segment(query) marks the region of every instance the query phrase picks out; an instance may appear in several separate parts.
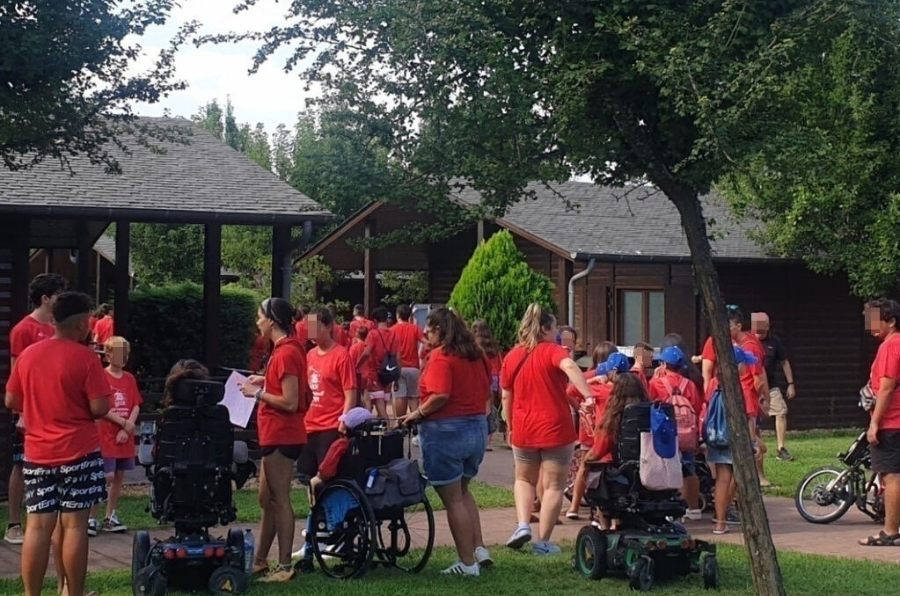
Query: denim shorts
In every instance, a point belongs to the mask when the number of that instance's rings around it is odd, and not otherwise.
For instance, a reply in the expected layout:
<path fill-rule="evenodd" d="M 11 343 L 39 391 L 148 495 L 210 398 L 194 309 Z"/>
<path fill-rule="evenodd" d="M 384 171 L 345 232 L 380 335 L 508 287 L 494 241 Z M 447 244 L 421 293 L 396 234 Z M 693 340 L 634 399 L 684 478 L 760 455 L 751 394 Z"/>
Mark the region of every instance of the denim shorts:
<path fill-rule="evenodd" d="M 472 478 L 476 476 L 485 453 L 488 432 L 486 416 L 482 415 L 467 416 L 419 422 L 418 429 L 425 474 L 432 485 L 439 486 L 455 483 L 462 478 Z"/>
<path fill-rule="evenodd" d="M 684 478 L 696 476 L 695 455 L 693 452 L 685 452 L 681 452 L 681 456 L 683 475 Z"/>
<path fill-rule="evenodd" d="M 129 471 L 135 469 L 134 457 L 118 458 L 111 458 L 103 457 L 104 473 L 109 474 L 119 471 Z"/>
<path fill-rule="evenodd" d="M 730 447 L 724 448 L 717 448 L 707 445 L 707 454 L 706 459 L 708 464 L 722 464 L 733 465 L 733 456 Z"/>

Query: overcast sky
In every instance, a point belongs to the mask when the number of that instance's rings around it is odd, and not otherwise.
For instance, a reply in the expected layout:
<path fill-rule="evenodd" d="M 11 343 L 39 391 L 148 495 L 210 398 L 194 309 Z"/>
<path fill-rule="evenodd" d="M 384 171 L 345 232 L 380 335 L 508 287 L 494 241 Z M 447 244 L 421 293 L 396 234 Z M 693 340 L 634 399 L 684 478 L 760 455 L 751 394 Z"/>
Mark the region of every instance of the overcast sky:
<path fill-rule="evenodd" d="M 257 44 L 251 42 L 241 44 L 207 45 L 197 49 L 191 44 L 184 47 L 178 54 L 176 60 L 177 77 L 188 82 L 188 88 L 176 93 L 156 104 L 136 104 L 135 111 L 139 115 L 160 116 L 167 107 L 173 116 L 189 117 L 197 112 L 199 107 L 215 97 L 224 106 L 226 96 L 230 95 L 238 122 L 264 123 L 268 132 L 273 133 L 280 122 L 292 127 L 308 95 L 303 89 L 303 82 L 297 74 L 284 72 L 281 68 L 284 58 L 271 60 L 254 75 L 247 74 Z M 180 0 L 182 7 L 174 10 L 166 26 L 153 28 L 139 41 L 149 60 L 165 47 L 180 24 L 194 20 L 202 23 L 201 33 L 221 33 L 230 31 L 263 30 L 282 22 L 286 7 L 286 2 L 277 3 L 273 0 L 260 0 L 257 6 L 238 15 L 231 13 L 236 0 Z"/>

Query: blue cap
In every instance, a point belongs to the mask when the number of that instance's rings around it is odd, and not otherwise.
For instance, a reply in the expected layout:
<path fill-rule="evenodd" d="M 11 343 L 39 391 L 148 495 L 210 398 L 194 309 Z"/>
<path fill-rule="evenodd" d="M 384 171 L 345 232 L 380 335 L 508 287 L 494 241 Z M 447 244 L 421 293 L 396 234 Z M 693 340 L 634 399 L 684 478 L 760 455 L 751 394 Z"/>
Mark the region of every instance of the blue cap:
<path fill-rule="evenodd" d="M 654 403 L 651 407 L 651 432 L 653 441 L 654 449 L 661 458 L 672 458 L 676 456 L 677 450 L 677 431 L 676 422 L 668 415 L 660 404 Z"/>
<path fill-rule="evenodd" d="M 733 347 L 734 352 L 734 356 L 735 360 L 738 365 L 743 364 L 754 365 L 759 363 L 759 360 L 756 355 L 737 346 Z"/>
<path fill-rule="evenodd" d="M 659 356 L 659 360 L 672 366 L 680 367 L 684 365 L 684 361 L 685 359 L 684 354 L 681 349 L 676 346 L 670 346 L 663 349 Z"/>
<path fill-rule="evenodd" d="M 614 352 L 608 357 L 607 361 L 598 365 L 596 369 L 596 376 L 606 376 L 610 372 L 614 370 L 618 372 L 627 372 L 632 367 L 626 355 L 619 352 Z"/>

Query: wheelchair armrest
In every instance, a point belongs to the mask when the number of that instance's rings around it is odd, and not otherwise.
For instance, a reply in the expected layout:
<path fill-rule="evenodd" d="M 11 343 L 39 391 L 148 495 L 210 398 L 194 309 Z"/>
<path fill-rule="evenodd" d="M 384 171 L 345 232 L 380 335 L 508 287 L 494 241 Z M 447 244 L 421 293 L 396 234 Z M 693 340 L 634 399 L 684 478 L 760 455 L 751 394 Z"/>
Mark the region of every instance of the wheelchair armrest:
<path fill-rule="evenodd" d="M 155 443 L 141 443 L 138 447 L 138 460 L 141 466 L 150 466 L 154 464 L 153 450 L 155 446 Z"/>
<path fill-rule="evenodd" d="M 247 463 L 249 459 L 249 451 L 246 442 L 242 441 L 235 441 L 233 445 L 233 459 L 234 463 L 239 465 Z"/>
<path fill-rule="evenodd" d="M 616 466 L 615 465 L 611 465 L 607 472 L 608 477 L 611 477 L 627 475 L 631 471 L 639 469 L 639 462 L 635 461 L 625 461 Z"/>

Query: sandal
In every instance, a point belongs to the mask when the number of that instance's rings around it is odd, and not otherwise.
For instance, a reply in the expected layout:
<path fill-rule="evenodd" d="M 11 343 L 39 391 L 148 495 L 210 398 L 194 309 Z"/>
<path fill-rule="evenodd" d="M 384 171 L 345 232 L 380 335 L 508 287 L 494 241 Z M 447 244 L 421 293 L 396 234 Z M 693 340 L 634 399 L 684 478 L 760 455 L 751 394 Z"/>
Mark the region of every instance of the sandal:
<path fill-rule="evenodd" d="M 579 520 L 580 518 L 579 513 L 574 511 L 570 511 L 566 513 L 566 518 L 570 520 Z"/>
<path fill-rule="evenodd" d="M 877 536 L 870 536 L 865 539 L 858 540 L 858 544 L 862 546 L 900 546 L 900 534 L 889 535 L 882 530 Z"/>

